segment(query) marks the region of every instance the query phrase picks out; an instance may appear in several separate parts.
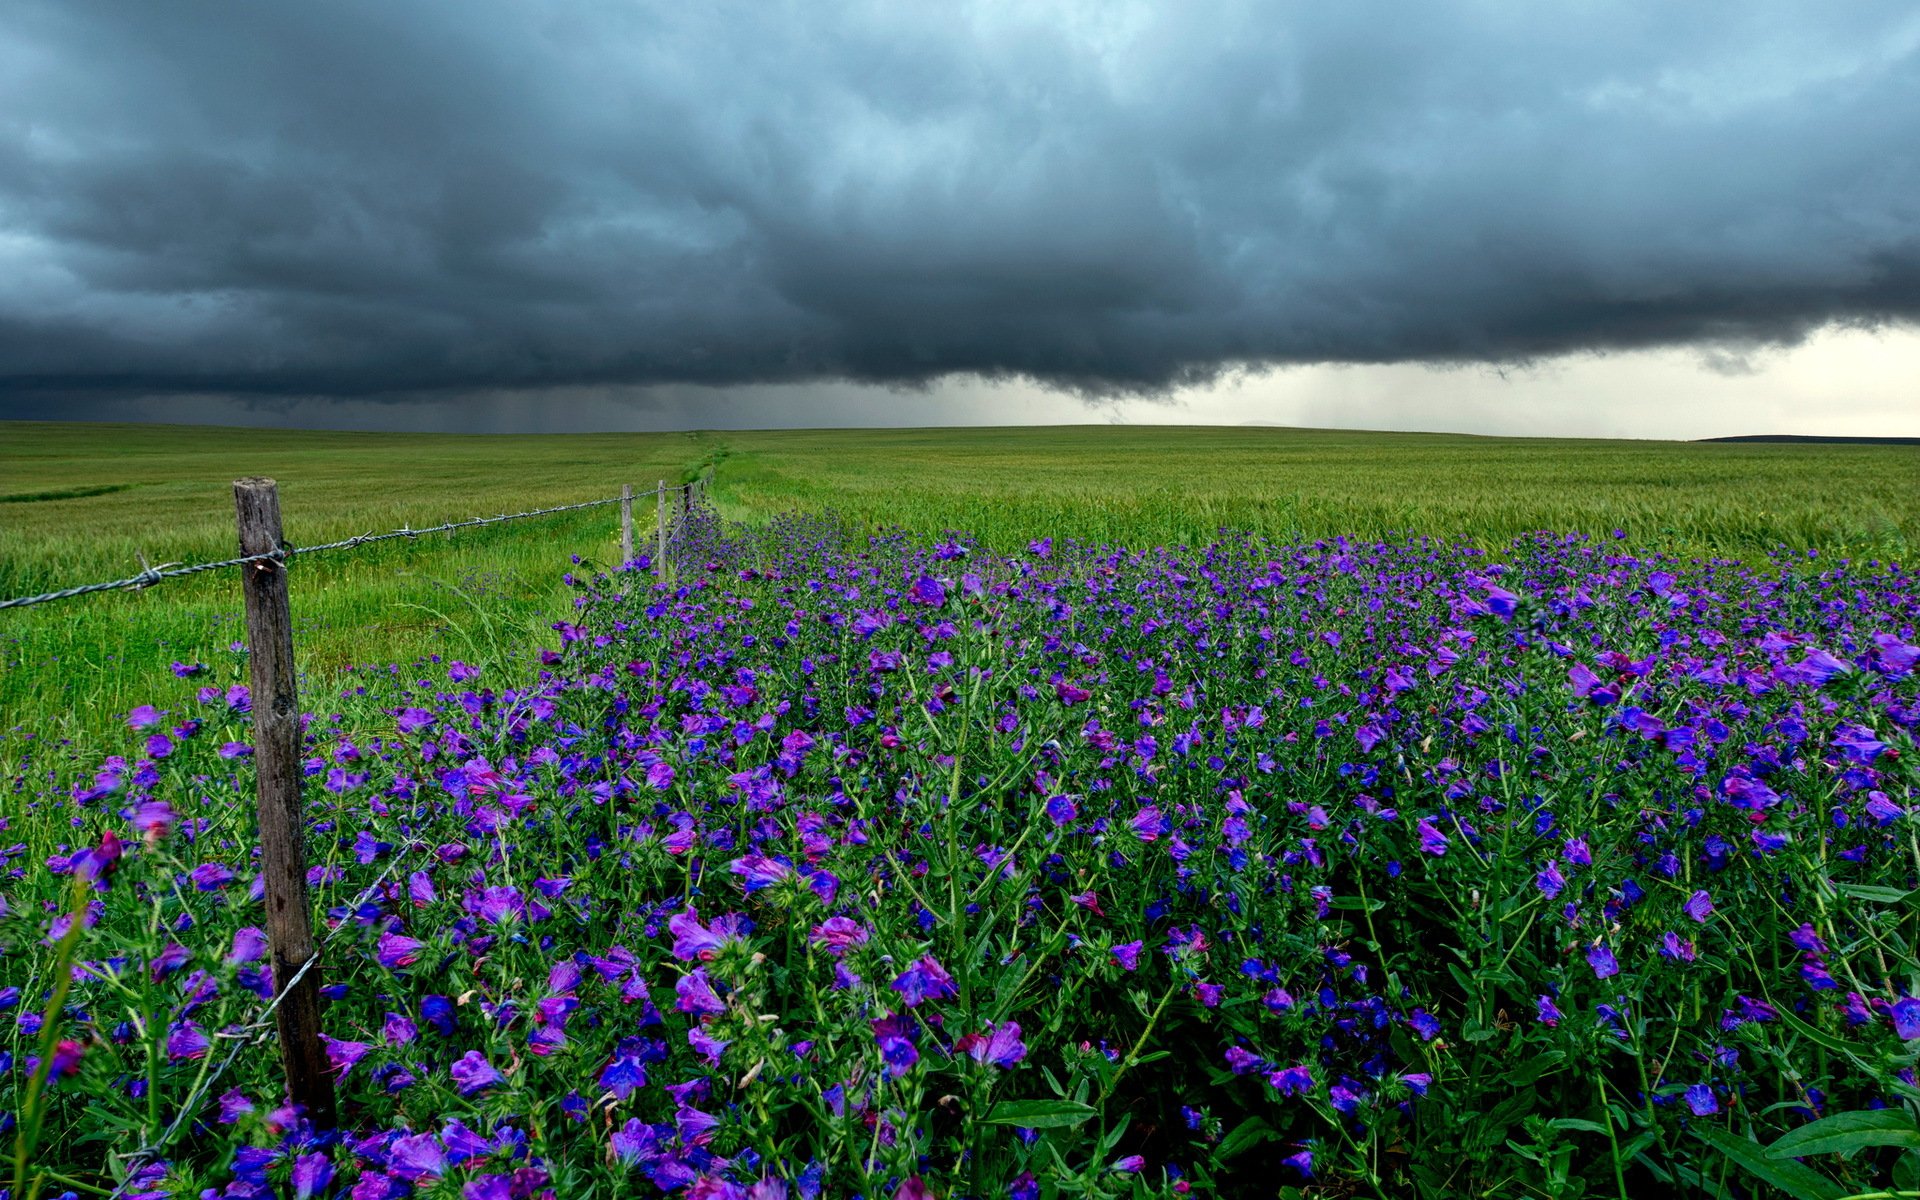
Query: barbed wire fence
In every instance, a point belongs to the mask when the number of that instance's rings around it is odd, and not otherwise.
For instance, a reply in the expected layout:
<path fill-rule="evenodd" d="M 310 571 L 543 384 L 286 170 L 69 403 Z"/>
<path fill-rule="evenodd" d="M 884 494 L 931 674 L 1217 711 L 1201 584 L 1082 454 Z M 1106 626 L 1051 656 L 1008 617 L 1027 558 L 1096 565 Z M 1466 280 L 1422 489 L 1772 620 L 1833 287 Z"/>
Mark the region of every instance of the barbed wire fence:
<path fill-rule="evenodd" d="M 367 545 L 554 514 L 617 505 L 629 506 L 623 525 L 623 550 L 631 560 L 631 503 L 634 493 L 620 496 L 487 517 L 471 518 L 419 529 L 407 527 L 386 532 L 372 532 L 340 540 L 308 546 L 283 545 L 273 552 L 184 565 L 175 563 L 147 567 L 137 574 L 120 579 L 78 585 L 38 594 L 0 600 L 0 610 L 28 607 L 109 591 L 143 589 L 170 579 L 271 561 L 288 561 L 297 556 L 354 549 Z M 704 485 L 698 480 L 668 488 L 663 486 L 654 490 L 664 527 L 667 496 L 686 496 L 690 502 L 704 494 Z M 656 572 L 665 571 L 662 556 L 656 553 L 652 561 Z"/>
<path fill-rule="evenodd" d="M 634 552 L 633 501 L 649 495 L 626 485 L 619 496 L 355 536 L 307 546 L 290 545 L 283 537 L 276 484 L 272 479 L 247 478 L 234 483 L 241 555 L 218 560 L 150 566 L 126 578 L 88 583 L 0 601 L 0 610 L 25 608 L 109 592 L 146 588 L 174 579 L 228 569 L 240 571 L 253 695 L 253 756 L 257 777 L 257 810 L 270 951 L 275 965 L 298 963 L 284 981 L 275 977 L 272 997 L 251 1022 L 219 1031 L 215 1036 L 231 1044 L 219 1062 L 202 1073 L 170 1124 L 157 1137 L 117 1157 L 123 1177 L 109 1200 L 119 1200 L 173 1142 L 244 1048 L 279 1037 L 288 1096 L 325 1122 L 334 1120 L 333 1082 L 322 1047 L 317 992 L 324 952 L 353 924 L 353 912 L 423 846 L 404 846 L 319 945 L 312 938 L 312 915 L 304 888 L 290 883 L 306 880 L 299 709 L 296 698 L 292 629 L 286 567 L 298 557 L 550 515 L 620 505 L 620 566 L 630 569 L 639 561 Z M 651 492 L 655 502 L 655 547 L 648 563 L 660 583 L 671 578 L 670 540 L 692 524 L 693 511 L 706 492 L 705 476 L 669 488 L 662 479 Z"/>

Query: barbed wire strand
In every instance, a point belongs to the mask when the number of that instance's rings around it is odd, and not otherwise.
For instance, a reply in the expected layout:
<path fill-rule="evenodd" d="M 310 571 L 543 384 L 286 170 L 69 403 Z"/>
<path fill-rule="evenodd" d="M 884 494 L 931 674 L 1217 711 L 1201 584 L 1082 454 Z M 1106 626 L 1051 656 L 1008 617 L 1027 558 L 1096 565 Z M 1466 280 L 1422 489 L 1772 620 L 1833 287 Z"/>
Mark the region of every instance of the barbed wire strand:
<path fill-rule="evenodd" d="M 243 1049 L 261 1044 L 276 1029 L 272 1018 L 285 997 L 321 960 L 323 952 L 335 942 L 345 930 L 354 925 L 352 914 L 388 880 L 403 863 L 411 861 L 416 853 L 429 848 L 426 842 L 416 842 L 398 851 L 380 876 L 360 892 L 339 924 L 335 926 L 309 959 L 286 981 L 252 1023 L 217 1031 L 215 1037 L 231 1040 L 232 1046 L 223 1061 L 196 1084 L 165 1131 L 156 1139 L 123 1156 L 120 1160 L 127 1171 L 126 1179 L 111 1194 L 108 1200 L 119 1200 L 133 1184 L 139 1169 L 170 1145 L 185 1120 L 196 1112 L 205 1097 Z"/>
<path fill-rule="evenodd" d="M 374 543 L 461 529 L 621 503 L 623 496 L 445 523 L 424 529 L 403 528 L 389 532 L 364 534 L 332 542 L 306 546 L 284 545 L 276 551 L 196 564 L 163 564 L 123 579 L 86 584 L 29 596 L 0 600 L 0 609 L 19 608 L 103 592 L 150 587 L 164 580 L 269 561 L 285 561 L 300 555 L 351 549 Z M 667 494 L 691 490 L 695 485 L 690 483 L 664 489 Z M 635 493 L 631 499 L 644 501 L 648 495 L 660 495 L 659 490 Z"/>

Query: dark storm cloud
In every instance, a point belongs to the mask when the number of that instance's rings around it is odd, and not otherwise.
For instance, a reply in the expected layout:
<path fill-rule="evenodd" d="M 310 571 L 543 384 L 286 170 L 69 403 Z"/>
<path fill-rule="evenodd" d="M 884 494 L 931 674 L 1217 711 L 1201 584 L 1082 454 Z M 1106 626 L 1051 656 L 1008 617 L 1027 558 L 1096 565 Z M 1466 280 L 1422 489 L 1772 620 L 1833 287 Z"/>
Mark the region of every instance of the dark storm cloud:
<path fill-rule="evenodd" d="M 1920 318 L 1920 24 L 1910 3 L 1487 4 L 598 4 L 496 3 L 155 4 L 17 0 L 0 12 L 0 412 L 133 395 L 401 397 L 454 390 L 849 380 L 912 383 L 961 372 L 1112 393 L 1204 380 L 1239 364 L 1494 360 L 1678 343 L 1743 347 L 1792 342 L 1824 324 Z"/>

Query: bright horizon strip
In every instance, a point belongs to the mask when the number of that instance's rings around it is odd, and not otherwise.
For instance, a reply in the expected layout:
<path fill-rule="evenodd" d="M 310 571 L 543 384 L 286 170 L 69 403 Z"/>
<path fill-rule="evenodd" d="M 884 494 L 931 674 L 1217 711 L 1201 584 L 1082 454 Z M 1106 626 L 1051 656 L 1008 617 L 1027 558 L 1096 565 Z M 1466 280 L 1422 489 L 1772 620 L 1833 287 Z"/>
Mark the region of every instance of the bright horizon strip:
<path fill-rule="evenodd" d="M 1563 357 L 1518 365 L 1310 365 L 1235 376 L 1154 398 L 1084 399 L 1024 381 L 950 377 L 918 390 L 839 381 L 741 386 L 578 387 L 384 400 L 163 396 L 8 407 L 0 398 L 0 417 L 428 432 L 541 433 L 714 429 L 959 427 L 1081 424 L 1262 425 L 1496 436 L 1678 440 L 1761 434 L 1920 438 L 1920 329 L 1892 327 L 1875 331 L 1829 327 L 1793 348 L 1760 348 L 1744 354 L 1682 347 Z"/>

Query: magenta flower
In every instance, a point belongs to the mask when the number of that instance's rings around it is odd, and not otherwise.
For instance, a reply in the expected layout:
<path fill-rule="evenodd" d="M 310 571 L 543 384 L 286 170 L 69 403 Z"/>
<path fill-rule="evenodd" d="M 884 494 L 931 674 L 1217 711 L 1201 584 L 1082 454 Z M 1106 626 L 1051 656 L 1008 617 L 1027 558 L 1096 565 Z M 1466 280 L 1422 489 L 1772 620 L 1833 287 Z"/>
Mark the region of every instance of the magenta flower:
<path fill-rule="evenodd" d="M 844 955 L 850 948 L 867 943 L 870 934 L 863 926 L 846 917 L 835 916 L 812 928 L 811 935 L 813 942 L 837 957 Z"/>
<path fill-rule="evenodd" d="M 1015 1022 L 1010 1021 L 998 1026 L 990 1026 L 985 1034 L 969 1034 L 955 1042 L 955 1050 L 966 1054 L 976 1062 L 987 1063 L 1000 1068 L 1010 1068 L 1025 1058 L 1028 1049 L 1021 1039 L 1021 1027 Z"/>
<path fill-rule="evenodd" d="M 335 1039 L 322 1033 L 321 1038 L 330 1064 L 337 1077 L 345 1077 L 373 1048 L 370 1043 Z"/>
<path fill-rule="evenodd" d="M 676 1006 L 680 1012 L 702 1014 L 720 1014 L 726 1011 L 725 1005 L 715 992 L 704 966 L 681 978 L 676 985 L 677 1001 Z"/>
<path fill-rule="evenodd" d="M 48 1070 L 48 1079 L 59 1079 L 70 1078 L 79 1072 L 85 1052 L 85 1044 L 77 1040 L 63 1039 L 56 1043 L 51 1055 Z M 199 1053 L 187 1056 L 192 1058 L 204 1057 L 206 1051 L 203 1047 Z M 168 1044 L 171 1057 L 173 1042 L 171 1036 Z"/>
<path fill-rule="evenodd" d="M 376 960 L 384 967 L 390 970 L 396 970 L 414 965 L 427 943 L 420 940 L 391 932 L 384 932 L 377 941 Z"/>

